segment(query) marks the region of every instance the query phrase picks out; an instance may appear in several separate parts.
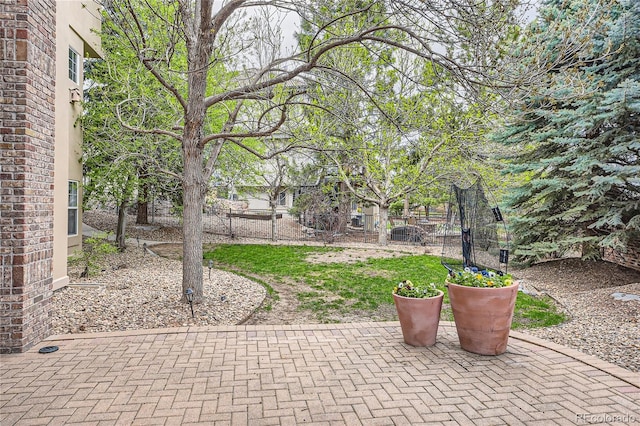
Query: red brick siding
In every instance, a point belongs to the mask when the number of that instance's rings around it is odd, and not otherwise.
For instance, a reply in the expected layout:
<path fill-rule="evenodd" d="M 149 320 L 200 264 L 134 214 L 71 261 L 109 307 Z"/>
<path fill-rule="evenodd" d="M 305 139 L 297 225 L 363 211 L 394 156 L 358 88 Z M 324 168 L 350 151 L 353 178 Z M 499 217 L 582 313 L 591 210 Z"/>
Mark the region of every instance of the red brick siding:
<path fill-rule="evenodd" d="M 626 252 L 620 252 L 612 250 L 606 250 L 604 258 L 609 261 L 615 263 L 631 268 L 638 270 L 640 270 L 640 241 L 636 241 L 628 244 Z"/>
<path fill-rule="evenodd" d="M 54 116 L 55 68 L 55 0 L 3 0 L 0 4 L 0 193 L 0 353 L 23 352 L 50 334 L 50 301 L 52 293 L 53 209 Z"/>

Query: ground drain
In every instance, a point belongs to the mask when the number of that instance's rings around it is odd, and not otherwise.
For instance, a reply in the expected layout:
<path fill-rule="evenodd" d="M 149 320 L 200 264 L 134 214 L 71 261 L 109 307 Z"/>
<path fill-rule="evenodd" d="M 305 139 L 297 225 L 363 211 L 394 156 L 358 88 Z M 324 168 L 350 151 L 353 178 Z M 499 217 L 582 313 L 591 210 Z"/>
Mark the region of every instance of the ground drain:
<path fill-rule="evenodd" d="M 39 353 L 45 354 L 54 352 L 58 350 L 59 349 L 58 346 L 48 346 L 41 348 L 39 351 Z"/>

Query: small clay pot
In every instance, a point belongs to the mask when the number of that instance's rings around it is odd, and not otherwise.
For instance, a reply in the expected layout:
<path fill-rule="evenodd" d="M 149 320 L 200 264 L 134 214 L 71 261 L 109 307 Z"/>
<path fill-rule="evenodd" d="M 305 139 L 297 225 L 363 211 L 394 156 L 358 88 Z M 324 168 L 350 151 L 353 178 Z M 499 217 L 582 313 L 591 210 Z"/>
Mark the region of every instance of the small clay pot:
<path fill-rule="evenodd" d="M 414 298 L 401 296 L 393 294 L 394 301 L 397 311 L 405 343 L 414 346 L 430 346 L 435 344 L 440 317 L 440 314 L 444 293 L 439 290 L 439 295 L 429 298 Z"/>

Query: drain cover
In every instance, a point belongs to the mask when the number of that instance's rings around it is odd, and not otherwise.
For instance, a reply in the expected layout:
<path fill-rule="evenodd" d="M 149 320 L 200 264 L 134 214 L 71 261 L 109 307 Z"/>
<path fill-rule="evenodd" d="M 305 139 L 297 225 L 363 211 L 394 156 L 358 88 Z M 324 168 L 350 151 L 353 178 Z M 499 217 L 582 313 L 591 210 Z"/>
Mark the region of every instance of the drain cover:
<path fill-rule="evenodd" d="M 39 353 L 45 354 L 54 352 L 58 350 L 59 349 L 58 346 L 48 346 L 41 348 L 39 351 Z"/>

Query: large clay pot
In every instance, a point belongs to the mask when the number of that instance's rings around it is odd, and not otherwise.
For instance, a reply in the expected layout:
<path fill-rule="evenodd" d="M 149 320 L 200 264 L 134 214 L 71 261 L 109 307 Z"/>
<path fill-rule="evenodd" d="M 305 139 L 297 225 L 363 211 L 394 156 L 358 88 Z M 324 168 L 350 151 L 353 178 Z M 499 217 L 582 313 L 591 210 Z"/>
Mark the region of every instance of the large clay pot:
<path fill-rule="evenodd" d="M 393 294 L 394 301 L 397 311 L 405 343 L 414 346 L 430 346 L 435 344 L 440 315 L 444 293 L 439 290 L 439 295 L 429 298 L 413 298 L 401 296 Z"/>
<path fill-rule="evenodd" d="M 483 355 L 499 355 L 506 351 L 518 289 L 517 283 L 502 288 L 478 288 L 458 285 L 447 281 L 448 294 L 461 347 L 467 351 Z"/>

